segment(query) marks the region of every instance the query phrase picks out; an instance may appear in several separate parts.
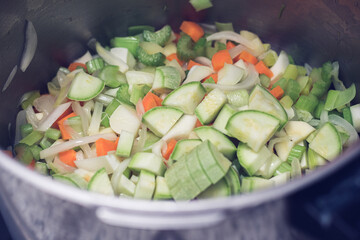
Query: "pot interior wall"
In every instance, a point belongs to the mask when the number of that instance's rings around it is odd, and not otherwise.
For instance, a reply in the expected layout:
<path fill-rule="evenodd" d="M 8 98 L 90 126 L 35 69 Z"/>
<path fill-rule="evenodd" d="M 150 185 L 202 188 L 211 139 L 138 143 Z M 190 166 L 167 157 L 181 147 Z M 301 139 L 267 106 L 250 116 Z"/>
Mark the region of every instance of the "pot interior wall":
<path fill-rule="evenodd" d="M 12 137 L 14 133 L 15 118 L 18 110 L 17 104 L 23 93 L 36 89 L 46 90 L 45 85 L 55 74 L 59 66 L 66 66 L 73 60 L 85 52 L 88 40 L 94 37 L 106 45 L 111 37 L 126 35 L 127 26 L 142 24 L 149 24 L 158 28 L 168 22 L 176 31 L 183 19 L 211 23 L 215 21 L 226 22 L 233 22 L 236 30 L 245 29 L 252 31 L 258 34 L 264 42 L 270 42 L 275 50 L 285 49 L 295 59 L 297 64 L 302 64 L 306 62 L 313 66 L 319 66 L 326 61 L 339 61 L 341 70 L 340 76 L 348 87 L 352 81 L 356 83 L 358 92 L 360 88 L 358 66 L 360 66 L 360 46 L 357 42 L 360 38 L 360 10 L 358 1 L 284 1 L 280 0 L 268 1 L 246 1 L 242 0 L 232 1 L 223 0 L 213 1 L 214 7 L 196 14 L 187 1 L 165 0 L 139 0 L 135 1 L 111 0 L 101 2 L 94 0 L 79 0 L 47 1 L 43 0 L 29 1 L 2 1 L 0 12 L 0 87 L 4 84 L 13 67 L 19 64 L 24 45 L 26 20 L 33 21 L 38 37 L 38 47 L 34 58 L 25 73 L 18 70 L 13 81 L 7 90 L 0 94 L 0 130 L 2 134 L 0 144 L 3 148 L 11 144 Z M 8 133 L 8 123 L 12 123 L 10 133 Z M 358 93 L 356 103 L 360 99 Z"/>

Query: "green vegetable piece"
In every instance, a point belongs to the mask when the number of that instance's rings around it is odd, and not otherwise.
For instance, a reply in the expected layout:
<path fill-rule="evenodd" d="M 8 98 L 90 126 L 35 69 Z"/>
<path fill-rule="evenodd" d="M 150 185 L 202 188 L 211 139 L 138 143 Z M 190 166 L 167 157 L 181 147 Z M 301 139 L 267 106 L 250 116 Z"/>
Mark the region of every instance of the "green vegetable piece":
<path fill-rule="evenodd" d="M 213 6 L 211 2 L 211 0 L 190 0 L 190 4 L 194 7 L 197 12 L 211 7 Z"/>
<path fill-rule="evenodd" d="M 28 124 L 24 124 L 20 126 L 20 131 L 21 135 L 23 138 L 30 134 L 33 130 L 33 128 L 31 124 L 29 122 Z"/>
<path fill-rule="evenodd" d="M 105 63 L 103 59 L 101 58 L 94 58 L 86 62 L 87 72 L 90 74 L 94 73 L 96 71 L 100 70 L 104 67 Z"/>
<path fill-rule="evenodd" d="M 215 22 L 215 24 L 217 31 L 234 31 L 233 24 L 231 22 L 223 23 L 219 22 Z"/>
<path fill-rule="evenodd" d="M 16 158 L 20 160 L 23 163 L 27 165 L 30 164 L 33 159 L 33 156 L 30 147 L 25 144 L 20 143 L 16 145 L 15 145 L 14 149 L 16 154 Z"/>
<path fill-rule="evenodd" d="M 133 106 L 133 105 L 130 100 L 129 87 L 129 85 L 127 84 L 121 84 L 116 94 L 116 100 L 117 98 L 120 102 L 120 103 L 128 105 Z"/>
<path fill-rule="evenodd" d="M 102 69 L 99 74 L 98 77 L 105 82 L 105 85 L 112 88 L 116 88 L 120 86 L 121 84 L 125 84 L 127 82 L 126 79 L 125 74 L 124 74 L 119 71 L 119 67 L 114 65 L 108 65 L 103 68 Z"/>
<path fill-rule="evenodd" d="M 33 104 L 33 102 L 36 98 L 40 97 L 40 92 L 38 91 L 31 91 L 33 92 L 29 92 L 25 94 L 24 93 L 23 99 L 21 103 L 21 108 L 25 110 L 28 106 Z"/>
<path fill-rule="evenodd" d="M 320 101 L 315 109 L 313 114 L 315 118 L 320 119 L 321 114 L 324 109 L 325 105 L 325 102 L 324 101 Z"/>
<path fill-rule="evenodd" d="M 291 97 L 291 98 L 294 102 L 299 98 L 300 92 L 300 86 L 296 80 L 290 79 L 289 79 L 285 90 L 285 94 Z"/>
<path fill-rule="evenodd" d="M 293 103 L 293 100 L 287 95 L 286 95 L 279 100 L 279 101 L 282 106 L 287 109 L 291 107 L 292 107 Z"/>
<path fill-rule="evenodd" d="M 156 32 L 148 31 L 149 30 L 144 30 L 143 33 L 144 40 L 149 42 L 153 42 L 163 47 L 169 40 L 171 36 L 172 30 L 170 26 L 169 25 L 165 25 L 164 27 Z"/>
<path fill-rule="evenodd" d="M 142 47 L 138 47 L 137 52 L 138 60 L 145 65 L 150 66 L 157 66 L 164 65 L 164 62 L 166 58 L 165 55 L 160 52 L 159 52 L 152 54 L 148 54 Z"/>
<path fill-rule="evenodd" d="M 295 103 L 295 107 L 296 109 L 306 111 L 310 113 L 310 114 L 314 114 L 313 113 L 319 102 L 319 101 L 315 95 L 309 94 L 308 96 L 304 95 L 301 95 L 297 102 Z"/>
<path fill-rule="evenodd" d="M 185 34 L 179 38 L 177 45 L 177 55 L 181 61 L 188 61 L 196 57 L 196 54 L 194 50 L 193 51 L 194 44 L 190 36 L 186 34 Z"/>
<path fill-rule="evenodd" d="M 297 65 L 296 68 L 297 66 L 298 76 L 305 76 L 307 73 L 306 68 L 303 66 Z"/>
<path fill-rule="evenodd" d="M 47 131 L 46 129 L 45 136 L 45 137 L 49 138 L 53 140 L 56 140 L 60 138 L 61 134 L 61 133 L 58 129 L 50 128 Z"/>
<path fill-rule="evenodd" d="M 227 93 L 226 95 L 229 103 L 230 104 L 236 107 L 241 107 L 247 105 L 248 105 L 249 101 L 249 94 L 247 90 L 243 89 L 238 89 L 240 90 L 235 90 Z"/>
<path fill-rule="evenodd" d="M 112 39 L 111 40 L 111 46 L 114 47 L 119 47 L 126 48 L 130 51 L 133 56 L 137 56 L 137 49 L 139 46 L 140 41 L 139 38 L 135 37 L 130 37 L 130 36 L 128 37 L 116 37 Z M 135 33 L 134 35 L 136 35 Z"/>
<path fill-rule="evenodd" d="M 205 56 L 206 52 L 206 38 L 201 38 L 195 43 L 194 48 L 194 50 L 196 54 L 196 56 Z"/>
<path fill-rule="evenodd" d="M 332 66 L 331 62 L 327 62 L 323 64 L 321 71 L 321 76 L 323 80 L 323 81 L 327 82 L 331 82 L 331 76 Z"/>
<path fill-rule="evenodd" d="M 282 173 L 289 172 L 290 172 L 292 168 L 291 169 L 291 165 L 287 162 L 283 162 L 276 170 L 274 175 L 276 176 Z"/>
<path fill-rule="evenodd" d="M 281 79 L 277 81 L 277 82 L 272 85 L 272 89 L 273 89 L 278 86 L 279 86 L 284 90 L 286 89 L 288 81 L 286 78 L 281 78 Z"/>
<path fill-rule="evenodd" d="M 43 132 L 36 131 L 32 131 L 31 133 L 21 140 L 20 139 L 20 143 L 23 143 L 29 146 L 33 145 L 38 142 L 43 138 L 44 134 Z"/>
<path fill-rule="evenodd" d="M 52 144 L 47 137 L 43 137 L 39 144 L 43 149 L 49 148 Z"/>
<path fill-rule="evenodd" d="M 271 80 L 268 76 L 264 74 L 260 74 L 259 76 L 261 85 L 266 88 L 268 88 L 270 85 Z"/>
<path fill-rule="evenodd" d="M 130 36 L 134 36 L 140 34 L 142 34 L 144 30 L 150 31 L 153 32 L 155 31 L 155 28 L 153 26 L 145 25 L 135 25 L 137 26 L 132 26 L 128 27 L 128 35 Z"/>
<path fill-rule="evenodd" d="M 290 65 L 294 65 L 295 63 L 293 57 L 289 54 L 288 53 L 288 57 Z"/>
<path fill-rule="evenodd" d="M 328 93 L 326 100 L 324 109 L 328 111 L 330 111 L 336 108 L 339 108 L 345 106 L 345 105 L 350 103 L 351 100 L 353 100 L 356 94 L 356 89 L 355 84 L 352 84 L 349 88 L 343 91 L 331 90 Z"/>
<path fill-rule="evenodd" d="M 110 127 L 109 119 L 112 114 L 117 108 L 121 103 L 118 99 L 114 99 L 106 108 L 102 115 L 102 118 L 101 125 L 105 127 Z"/>
<path fill-rule="evenodd" d="M 271 50 L 266 54 L 266 55 L 263 60 L 262 60 L 267 67 L 272 67 L 275 63 L 278 57 L 277 53 L 275 51 Z"/>
<path fill-rule="evenodd" d="M 351 112 L 349 107 L 345 107 L 343 110 L 342 108 L 343 118 L 351 124 L 353 125 L 352 116 Z"/>
<path fill-rule="evenodd" d="M 29 147 L 30 150 L 34 159 L 37 161 L 40 160 L 40 151 L 44 150 L 39 146 L 37 145 L 33 145 Z"/>
<path fill-rule="evenodd" d="M 298 70 L 296 65 L 290 64 L 289 64 L 285 70 L 284 75 L 283 73 L 283 78 L 290 79 L 297 79 L 298 75 Z"/>
<path fill-rule="evenodd" d="M 148 85 L 142 85 L 134 84 L 132 90 L 130 97 L 130 102 L 136 105 L 140 98 L 142 98 L 149 92 L 150 88 Z"/>
<path fill-rule="evenodd" d="M 306 147 L 304 146 L 299 145 L 295 145 L 291 150 L 287 159 L 287 161 L 290 165 L 291 164 L 293 160 L 297 160 L 300 161 L 302 156 L 304 153 L 306 149 Z"/>

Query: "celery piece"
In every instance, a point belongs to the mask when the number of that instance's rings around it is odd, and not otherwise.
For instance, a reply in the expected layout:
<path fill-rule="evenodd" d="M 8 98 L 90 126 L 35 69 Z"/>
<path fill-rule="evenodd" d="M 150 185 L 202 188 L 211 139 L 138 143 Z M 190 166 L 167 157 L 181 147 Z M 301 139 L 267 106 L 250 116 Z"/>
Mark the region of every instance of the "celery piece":
<path fill-rule="evenodd" d="M 308 95 L 310 94 L 310 90 L 312 86 L 312 82 L 310 78 L 309 79 L 309 80 L 302 91 L 301 90 L 301 95 Z"/>
<path fill-rule="evenodd" d="M 194 48 L 194 50 L 196 54 L 196 56 L 205 56 L 206 52 L 205 49 L 206 51 L 206 38 L 201 38 L 195 43 Z"/>
<path fill-rule="evenodd" d="M 296 80 L 298 76 L 298 71 L 297 66 L 293 64 L 289 64 L 285 70 L 285 71 L 282 77 L 287 79 L 291 79 Z"/>
<path fill-rule="evenodd" d="M 169 25 L 165 25 L 164 27 L 159 30 L 155 32 L 150 31 L 148 30 L 144 30 L 143 32 L 143 36 L 144 40 L 148 42 L 152 42 L 157 44 L 163 47 L 169 40 L 171 36 L 172 32 L 172 30 L 170 26 Z"/>
<path fill-rule="evenodd" d="M 43 162 L 36 162 L 34 168 L 38 173 L 45 175 L 47 175 L 48 171 L 47 164 Z"/>
<path fill-rule="evenodd" d="M 310 113 L 311 114 L 313 113 L 319 102 L 319 101 L 315 95 L 309 94 L 308 96 L 304 95 L 301 95 L 300 97 L 294 105 L 296 109 L 306 111 Z"/>
<path fill-rule="evenodd" d="M 56 140 L 60 138 L 61 134 L 61 133 L 58 129 L 50 128 L 47 131 L 46 129 L 45 136 L 45 137 L 49 138 L 53 140 Z"/>
<path fill-rule="evenodd" d="M 147 66 L 157 66 L 164 65 L 164 62 L 166 58 L 164 54 L 160 52 L 159 52 L 152 54 L 148 54 L 142 47 L 138 47 L 137 50 L 137 54 L 138 60 L 142 63 Z"/>
<path fill-rule="evenodd" d="M 334 107 L 337 99 L 340 93 L 340 91 L 330 90 L 327 95 L 324 108 L 326 111 L 330 111 L 334 109 L 336 108 Z"/>
<path fill-rule="evenodd" d="M 33 128 L 31 124 L 29 122 L 28 124 L 24 124 L 20 126 L 20 131 L 21 135 L 23 138 L 30 134 L 33 130 Z"/>
<path fill-rule="evenodd" d="M 33 145 L 38 142 L 43 138 L 44 134 L 43 132 L 36 131 L 32 131 L 31 133 L 24 138 L 20 140 L 20 143 L 23 143 L 29 146 Z"/>
<path fill-rule="evenodd" d="M 291 165 L 287 162 L 283 162 L 276 170 L 274 175 L 276 176 L 282 173 L 286 172 L 290 172 L 292 168 L 291 169 Z"/>
<path fill-rule="evenodd" d="M 343 117 L 343 118 L 351 124 L 353 125 L 352 117 L 351 112 L 349 107 L 346 107 L 342 109 Z"/>
<path fill-rule="evenodd" d="M 299 145 L 295 145 L 291 150 L 287 159 L 287 162 L 291 164 L 293 160 L 297 159 L 299 161 L 301 160 L 302 156 L 304 153 L 306 149 L 306 147 L 304 146 Z"/>
<path fill-rule="evenodd" d="M 21 107 L 25 110 L 28 106 L 33 104 L 33 102 L 36 98 L 40 97 L 40 92 L 38 91 L 30 91 L 32 92 L 25 93 L 22 98 Z"/>
<path fill-rule="evenodd" d="M 291 99 L 295 102 L 299 97 L 301 90 L 300 92 L 300 87 L 299 83 L 295 80 L 290 78 L 288 81 L 286 88 L 283 90 L 285 90 L 285 94 L 291 97 Z"/>
<path fill-rule="evenodd" d="M 226 49 L 226 45 L 222 43 L 218 42 L 216 42 L 214 43 L 214 47 L 212 47 L 212 41 L 208 41 L 206 44 L 205 54 L 207 58 L 212 59 L 212 56 L 217 52 L 221 50 L 222 50 Z"/>
<path fill-rule="evenodd" d="M 310 148 L 308 148 L 308 153 L 307 151 L 308 157 L 308 163 L 309 169 L 313 169 L 317 167 L 318 166 L 324 165 L 326 164 L 326 160 L 325 159 Z"/>
<path fill-rule="evenodd" d="M 132 106 L 134 105 L 130 102 L 129 85 L 127 84 L 121 84 L 116 94 L 116 100 L 117 98 L 120 102 L 120 103 Z"/>
<path fill-rule="evenodd" d="M 236 107 L 241 107 L 247 105 L 248 105 L 249 99 L 249 95 L 247 91 L 248 90 L 242 89 L 238 89 L 240 90 L 235 90 L 227 93 L 226 95 L 229 103 L 230 104 Z"/>
<path fill-rule="evenodd" d="M 213 6 L 211 2 L 211 0 L 189 0 L 190 4 L 194 7 L 197 12 L 211 7 Z"/>
<path fill-rule="evenodd" d="M 215 82 L 213 78 L 211 77 L 207 79 L 202 83 L 208 83 L 215 84 Z M 213 89 L 209 87 L 205 87 L 207 93 L 208 93 Z"/>
<path fill-rule="evenodd" d="M 231 22 L 223 23 L 219 22 L 215 22 L 215 24 L 217 31 L 234 31 L 233 24 Z"/>
<path fill-rule="evenodd" d="M 305 76 L 307 73 L 306 68 L 303 66 L 297 65 L 296 68 L 297 66 L 298 76 L 298 77 L 301 76 Z"/>
<path fill-rule="evenodd" d="M 194 50 L 193 51 L 194 43 L 189 35 L 185 34 L 179 38 L 177 45 L 177 55 L 181 61 L 188 61 L 196 57 L 196 54 Z"/>
<path fill-rule="evenodd" d="M 290 65 L 294 65 L 295 63 L 293 57 L 289 54 L 288 53 L 288 57 Z"/>
<path fill-rule="evenodd" d="M 133 56 L 137 56 L 137 49 L 139 46 L 140 41 L 138 37 L 132 37 L 128 36 L 130 37 L 116 37 L 112 39 L 111 40 L 111 46 L 114 47 L 119 47 L 126 48 L 130 51 Z"/>
<path fill-rule="evenodd" d="M 355 84 L 352 84 L 350 87 L 342 91 L 332 90 L 329 91 L 327 96 L 325 106 L 325 110 L 330 111 L 336 108 L 339 108 L 344 106 L 345 105 L 350 103 L 354 98 L 356 94 L 356 89 Z"/>
<path fill-rule="evenodd" d="M 300 87 L 300 91 L 302 92 L 306 87 L 310 80 L 309 76 L 299 76 L 296 80 L 298 83 Z"/>
<path fill-rule="evenodd" d="M 33 156 L 30 147 L 25 144 L 21 143 L 15 145 L 14 149 L 16 154 L 16 158 L 20 160 L 23 163 L 27 165 L 30 164 L 33 159 Z"/>
<path fill-rule="evenodd" d="M 320 101 L 314 111 L 314 117 L 318 119 L 320 119 L 321 114 L 324 109 L 325 105 L 325 102 L 324 101 Z"/>
<path fill-rule="evenodd" d="M 282 106 L 286 109 L 287 109 L 291 108 L 294 102 L 293 101 L 288 95 L 286 95 L 279 100 L 281 101 L 279 101 Z"/>
<path fill-rule="evenodd" d="M 100 70 L 104 67 L 105 63 L 103 59 L 98 57 L 96 58 L 94 58 L 86 62 L 87 73 L 92 74 L 96 71 Z"/>
<path fill-rule="evenodd" d="M 268 76 L 264 74 L 260 74 L 259 76 L 260 82 L 263 87 L 268 88 L 270 85 L 271 80 Z"/>
<path fill-rule="evenodd" d="M 144 85 L 134 84 L 132 90 L 130 97 L 130 102 L 132 102 L 135 106 L 141 97 L 142 99 L 147 93 L 150 89 L 151 88 L 147 85 Z"/>
<path fill-rule="evenodd" d="M 39 144 L 43 149 L 49 148 L 52 144 L 47 137 L 43 137 Z"/>
<path fill-rule="evenodd" d="M 131 170 L 128 168 L 126 168 L 123 173 L 124 176 L 129 179 L 131 174 Z"/>
<path fill-rule="evenodd" d="M 132 26 L 128 27 L 128 35 L 130 36 L 134 36 L 140 34 L 142 34 L 144 30 L 150 31 L 153 32 L 155 31 L 155 28 L 153 26 L 147 25 L 135 25 L 137 26 Z"/>
<path fill-rule="evenodd" d="M 264 43 L 263 45 L 264 51 L 266 51 L 270 50 L 271 46 L 269 43 Z"/>
<path fill-rule="evenodd" d="M 40 151 L 44 150 L 39 146 L 37 145 L 33 145 L 29 147 L 34 159 L 37 161 L 40 160 Z"/>
<path fill-rule="evenodd" d="M 272 50 L 269 50 L 267 54 L 266 55 L 263 60 L 262 60 L 267 67 L 272 67 L 275 63 L 277 60 L 278 56 L 276 52 Z"/>
<path fill-rule="evenodd" d="M 99 74 L 98 77 L 105 82 L 105 85 L 112 88 L 116 88 L 120 86 L 121 84 L 125 84 L 127 83 L 126 79 L 125 74 L 119 71 L 119 67 L 114 65 L 108 65 L 103 68 L 102 69 Z"/>
<path fill-rule="evenodd" d="M 113 112 L 119 107 L 121 103 L 118 99 L 114 99 L 106 108 L 102 115 L 102 118 L 101 125 L 105 127 L 110 127 L 109 119 Z"/>
<path fill-rule="evenodd" d="M 284 90 L 286 89 L 288 82 L 289 81 L 285 78 L 282 78 L 276 82 L 272 85 L 272 89 L 273 89 L 278 86 L 279 86 Z"/>
<path fill-rule="evenodd" d="M 326 82 L 321 79 L 317 81 L 313 84 L 313 86 L 310 92 L 310 93 L 320 98 L 327 92 L 331 84 L 331 82 Z"/>
<path fill-rule="evenodd" d="M 327 82 L 331 82 L 331 76 L 332 66 L 331 62 L 327 62 L 323 64 L 321 71 L 321 76 L 323 80 L 323 81 Z"/>

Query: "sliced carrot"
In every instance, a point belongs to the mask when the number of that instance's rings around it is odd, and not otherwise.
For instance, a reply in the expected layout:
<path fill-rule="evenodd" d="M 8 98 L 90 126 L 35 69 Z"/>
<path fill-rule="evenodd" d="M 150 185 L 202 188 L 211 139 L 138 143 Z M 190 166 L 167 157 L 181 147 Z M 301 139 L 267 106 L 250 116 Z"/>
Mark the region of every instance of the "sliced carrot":
<path fill-rule="evenodd" d="M 280 99 L 281 99 L 282 95 L 283 97 L 284 91 L 279 85 L 277 86 L 270 91 L 270 92 L 275 98 Z"/>
<path fill-rule="evenodd" d="M 273 72 L 262 62 L 264 61 L 259 61 L 255 66 L 256 71 L 260 74 L 264 74 L 270 78 L 274 77 L 273 76 Z"/>
<path fill-rule="evenodd" d="M 254 65 L 258 62 L 257 58 L 245 50 L 241 52 L 239 56 L 239 59 L 241 59 L 246 62 L 250 63 Z"/>
<path fill-rule="evenodd" d="M 119 137 L 118 136 L 115 142 L 116 147 L 117 146 L 119 141 Z"/>
<path fill-rule="evenodd" d="M 70 105 L 69 107 L 57 120 L 53 123 L 52 128 L 54 128 L 59 129 L 58 122 L 60 120 L 68 115 L 72 113 L 72 109 Z"/>
<path fill-rule="evenodd" d="M 225 63 L 232 64 L 233 64 L 233 61 L 230 55 L 228 50 L 224 49 L 226 50 L 221 50 L 214 54 L 212 58 L 212 64 L 215 71 L 219 71 L 223 67 Z"/>
<path fill-rule="evenodd" d="M 180 27 L 181 32 L 182 31 L 191 37 L 194 42 L 196 42 L 204 35 L 204 31 L 201 26 L 194 22 L 188 21 L 183 21 Z"/>
<path fill-rule="evenodd" d="M 67 131 L 65 126 L 64 125 L 65 120 L 67 120 L 69 118 L 77 116 L 75 113 L 72 113 L 64 117 L 57 122 L 59 129 L 61 133 L 62 138 L 63 140 L 67 140 L 71 138 L 71 134 L 68 132 Z"/>
<path fill-rule="evenodd" d="M 30 164 L 26 166 L 30 169 L 34 169 L 35 168 L 35 164 L 36 162 L 34 159 L 29 163 Z"/>
<path fill-rule="evenodd" d="M 227 41 L 226 46 L 227 51 L 228 50 L 234 48 L 236 46 L 233 42 L 229 41 Z"/>
<path fill-rule="evenodd" d="M 200 122 L 198 118 L 196 122 L 195 128 L 203 126 L 201 122 Z"/>
<path fill-rule="evenodd" d="M 216 84 L 218 80 L 218 73 L 214 73 L 210 75 L 203 80 L 206 81 L 208 79 L 212 78 Z"/>
<path fill-rule="evenodd" d="M 181 67 L 184 63 L 184 62 L 179 59 L 178 58 L 176 53 L 172 53 L 174 54 L 171 54 L 165 58 L 170 61 L 175 60 L 180 64 Z"/>
<path fill-rule="evenodd" d="M 71 63 L 68 68 L 69 71 L 71 72 L 75 70 L 79 67 L 84 68 L 85 71 L 87 71 L 87 68 L 85 64 L 77 62 L 73 62 L 75 63 Z"/>
<path fill-rule="evenodd" d="M 76 166 L 74 162 L 76 159 L 76 151 L 72 149 L 62 152 L 59 153 L 59 157 L 60 161 L 61 161 L 66 164 L 73 167 L 77 167 Z"/>
<path fill-rule="evenodd" d="M 146 112 L 151 109 L 158 106 L 161 106 L 163 100 L 156 95 L 151 92 L 148 92 L 143 99 L 143 104 L 145 112 Z"/>
<path fill-rule="evenodd" d="M 177 142 L 175 139 L 171 139 L 167 144 L 167 146 L 166 151 L 163 151 L 162 154 L 165 159 L 168 160 L 170 156 L 174 149 Z"/>
<path fill-rule="evenodd" d="M 115 151 L 117 147 L 116 143 L 112 141 L 104 139 L 105 138 L 99 138 L 95 143 L 97 156 L 102 156 L 107 155 L 109 151 Z"/>
<path fill-rule="evenodd" d="M 203 65 L 192 60 L 191 59 L 188 63 L 187 68 L 187 70 L 189 70 L 194 66 L 203 66 Z"/>

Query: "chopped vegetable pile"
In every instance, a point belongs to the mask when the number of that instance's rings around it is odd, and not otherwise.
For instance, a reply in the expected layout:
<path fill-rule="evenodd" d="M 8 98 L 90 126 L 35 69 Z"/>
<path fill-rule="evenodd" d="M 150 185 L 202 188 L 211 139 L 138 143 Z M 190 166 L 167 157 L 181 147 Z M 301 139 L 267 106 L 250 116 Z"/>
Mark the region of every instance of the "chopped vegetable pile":
<path fill-rule="evenodd" d="M 255 34 L 248 31 L 235 32 L 231 23 L 216 23 L 211 32 L 195 22 L 184 21 L 179 28 L 181 33 L 175 33 L 169 24 L 156 31 L 152 26 L 133 26 L 129 28 L 129 36 L 113 38 L 106 47 L 96 42 L 96 52 L 86 54 L 72 63 L 68 68 L 60 67 L 55 77 L 47 84 L 48 94 L 37 91 L 26 93 L 21 100 L 22 111 L 18 113 L 15 151 L 17 159 L 42 173 L 50 175 L 57 180 L 75 187 L 104 194 L 145 199 L 173 199 L 177 201 L 226 196 L 249 192 L 285 183 L 333 160 L 348 146 L 357 141 L 360 128 L 360 104 L 350 105 L 356 94 L 354 83 L 347 89 L 338 77 L 339 64 L 327 62 L 318 68 L 295 64 L 293 58 L 284 51 L 277 52 Z"/>

